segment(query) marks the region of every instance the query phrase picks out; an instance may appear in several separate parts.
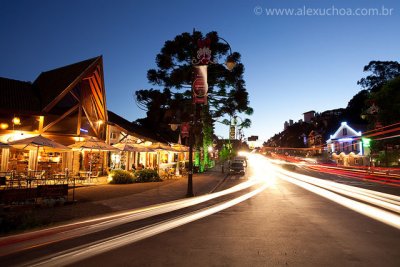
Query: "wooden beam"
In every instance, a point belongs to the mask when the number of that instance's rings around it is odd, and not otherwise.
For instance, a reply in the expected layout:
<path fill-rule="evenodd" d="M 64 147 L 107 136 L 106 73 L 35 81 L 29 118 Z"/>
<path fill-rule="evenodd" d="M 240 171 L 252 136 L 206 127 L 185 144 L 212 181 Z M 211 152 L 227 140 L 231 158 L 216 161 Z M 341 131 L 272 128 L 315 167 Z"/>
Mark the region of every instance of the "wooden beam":
<path fill-rule="evenodd" d="M 79 103 L 78 112 L 77 130 L 77 132 L 76 132 L 78 136 L 80 136 L 81 128 L 81 121 L 82 111 L 82 107 L 81 103 Z"/>
<path fill-rule="evenodd" d="M 80 101 L 80 100 L 76 95 L 74 92 L 70 91 L 70 93 L 79 103 Z"/>
<path fill-rule="evenodd" d="M 54 121 L 50 123 L 46 126 L 43 128 L 43 132 L 45 132 L 50 128 L 62 120 L 70 114 L 79 107 L 79 104 L 78 104 L 74 106 L 67 111 Z"/>
<path fill-rule="evenodd" d="M 102 79 L 101 78 L 98 70 L 96 70 L 95 73 L 95 77 L 96 81 L 99 86 L 100 90 L 101 89 L 102 102 L 103 106 L 105 104 L 104 101 L 105 90 L 104 89 L 102 85 L 101 87 L 102 83 Z"/>
<path fill-rule="evenodd" d="M 94 101 L 96 109 L 98 109 L 101 115 L 102 120 L 103 119 L 105 118 L 104 113 L 104 108 L 101 101 L 100 97 L 98 94 L 98 92 L 99 90 L 97 85 L 93 79 L 90 79 L 89 82 L 92 93 L 92 94 L 94 97 Z"/>
<path fill-rule="evenodd" d="M 87 111 L 86 111 L 85 107 L 82 106 L 83 112 L 84 110 L 85 115 L 88 120 L 91 127 L 95 133 L 97 137 L 99 137 L 99 133 L 96 128 L 97 127 L 94 127 L 93 123 L 88 115 Z"/>
<path fill-rule="evenodd" d="M 99 57 L 91 64 L 75 79 L 74 80 L 68 87 L 64 89 L 62 93 L 61 93 L 48 104 L 43 110 L 45 112 L 49 112 L 63 97 L 75 87 L 77 83 L 87 76 L 87 72 L 92 69 L 97 64 L 101 63 L 100 59 L 102 58 L 100 57 Z"/>
<path fill-rule="evenodd" d="M 102 85 L 103 93 L 103 102 L 105 110 L 105 116 L 104 120 L 107 121 L 108 121 L 107 107 L 106 100 L 105 85 L 104 81 L 103 64 L 102 57 L 100 57 L 99 62 L 99 63 L 96 68 L 97 68 L 98 73 L 101 74 L 100 77 L 101 80 L 100 83 Z"/>

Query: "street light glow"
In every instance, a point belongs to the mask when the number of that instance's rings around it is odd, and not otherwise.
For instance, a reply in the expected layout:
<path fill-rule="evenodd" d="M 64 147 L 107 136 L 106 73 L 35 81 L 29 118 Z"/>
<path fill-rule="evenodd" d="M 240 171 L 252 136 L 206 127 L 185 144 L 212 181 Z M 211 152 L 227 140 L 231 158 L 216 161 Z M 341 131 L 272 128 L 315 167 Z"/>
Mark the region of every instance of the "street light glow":
<path fill-rule="evenodd" d="M 12 120 L 13 124 L 16 125 L 20 125 L 21 123 L 20 118 L 18 117 L 14 117 Z"/>

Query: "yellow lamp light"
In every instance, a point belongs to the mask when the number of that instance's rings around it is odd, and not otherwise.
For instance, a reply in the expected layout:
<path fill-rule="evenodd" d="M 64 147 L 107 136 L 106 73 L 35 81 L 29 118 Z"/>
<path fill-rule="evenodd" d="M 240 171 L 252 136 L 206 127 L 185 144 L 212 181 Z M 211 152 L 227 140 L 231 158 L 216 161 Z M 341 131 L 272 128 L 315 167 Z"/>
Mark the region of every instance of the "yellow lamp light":
<path fill-rule="evenodd" d="M 1 129 L 4 130 L 8 128 L 10 126 L 6 123 L 1 123 L 0 126 Z"/>
<path fill-rule="evenodd" d="M 13 124 L 16 125 L 20 125 L 21 123 L 20 118 L 18 117 L 14 117 L 12 120 Z"/>

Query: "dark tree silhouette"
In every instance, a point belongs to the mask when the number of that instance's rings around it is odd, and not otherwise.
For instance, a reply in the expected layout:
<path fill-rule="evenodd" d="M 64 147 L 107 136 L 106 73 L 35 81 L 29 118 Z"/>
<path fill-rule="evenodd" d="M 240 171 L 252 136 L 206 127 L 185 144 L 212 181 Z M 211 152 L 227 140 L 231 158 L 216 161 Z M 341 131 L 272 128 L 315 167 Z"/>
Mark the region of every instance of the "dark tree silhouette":
<path fill-rule="evenodd" d="M 377 92 L 387 81 L 391 80 L 400 75 L 400 64 L 396 61 L 372 61 L 364 67 L 364 72 L 370 72 L 372 73 L 368 76 L 359 80 L 357 83 L 363 88 L 371 92 Z"/>
<path fill-rule="evenodd" d="M 148 70 L 147 77 L 149 82 L 155 86 L 159 86 L 162 89 L 143 89 L 135 92 L 137 105 L 147 111 L 147 117 L 136 121 L 154 131 L 163 132 L 170 132 L 168 124 L 174 121 L 181 122 L 190 120 L 191 107 L 192 60 L 197 50 L 197 40 L 203 39 L 203 33 L 196 31 L 191 34 L 186 32 L 176 36 L 173 40 L 166 41 L 160 52 L 156 57 L 157 68 Z M 208 105 L 203 106 L 197 113 L 202 119 L 202 132 L 206 142 L 197 140 L 197 144 L 210 145 L 212 141 L 213 126 L 216 120 L 221 120 L 227 116 L 232 117 L 241 113 L 251 115 L 254 111 L 249 105 L 249 100 L 243 77 L 244 67 L 240 60 L 242 56 L 235 51 L 231 56 L 229 45 L 221 41 L 216 31 L 207 33 L 204 37 L 210 39 L 210 48 L 212 52 L 212 59 L 213 63 L 208 65 Z M 228 56 L 237 63 L 231 72 L 225 67 L 223 62 Z M 252 122 L 248 119 L 244 119 L 242 127 L 249 127 Z"/>

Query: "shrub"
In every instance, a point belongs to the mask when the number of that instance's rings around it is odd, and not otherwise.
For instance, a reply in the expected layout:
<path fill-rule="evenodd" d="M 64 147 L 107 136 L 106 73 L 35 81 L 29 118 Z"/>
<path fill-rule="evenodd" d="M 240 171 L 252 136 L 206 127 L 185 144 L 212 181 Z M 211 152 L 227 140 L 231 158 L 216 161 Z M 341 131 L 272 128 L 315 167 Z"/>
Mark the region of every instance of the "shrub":
<path fill-rule="evenodd" d="M 133 183 L 135 182 L 135 178 L 133 174 L 131 172 L 123 170 L 115 170 L 111 171 L 112 180 L 109 182 L 112 184 L 128 184 Z"/>
<path fill-rule="evenodd" d="M 136 171 L 134 175 L 135 175 L 136 182 L 157 182 L 161 181 L 161 179 L 158 174 L 157 171 L 148 169 L 142 169 L 144 170 L 140 170 Z"/>

